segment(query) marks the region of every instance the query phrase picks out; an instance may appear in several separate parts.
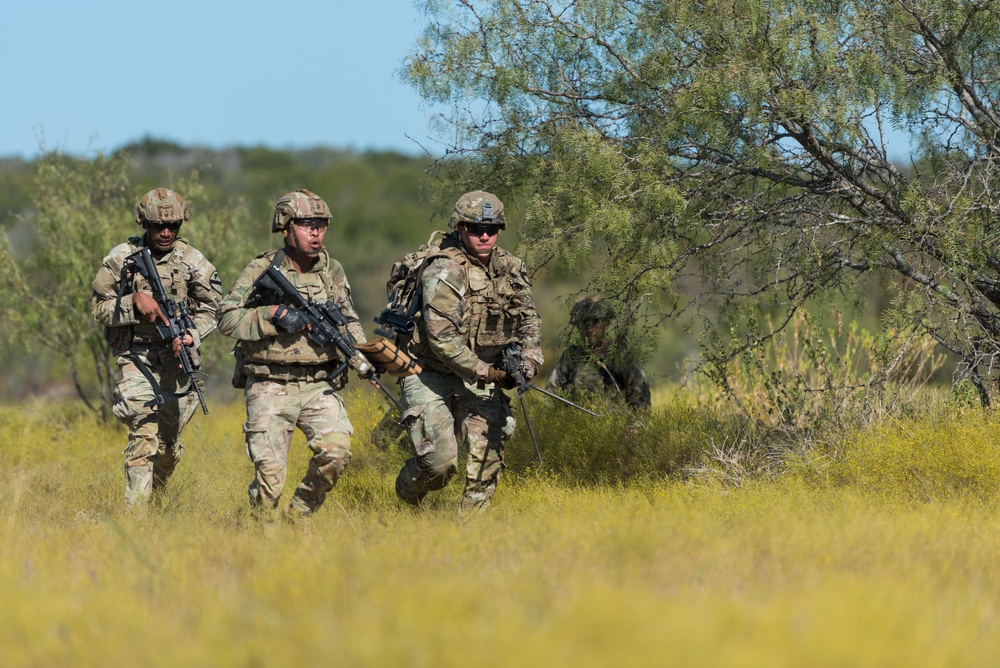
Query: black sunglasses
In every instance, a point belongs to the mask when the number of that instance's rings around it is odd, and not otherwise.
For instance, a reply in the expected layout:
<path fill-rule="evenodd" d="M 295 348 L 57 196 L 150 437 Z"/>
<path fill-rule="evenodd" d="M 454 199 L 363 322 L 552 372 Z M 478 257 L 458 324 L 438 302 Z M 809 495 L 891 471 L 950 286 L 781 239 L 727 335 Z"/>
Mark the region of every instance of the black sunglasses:
<path fill-rule="evenodd" d="M 181 228 L 182 222 L 158 223 L 152 223 L 152 221 L 149 225 L 150 230 L 154 232 L 159 232 L 165 229 L 168 229 L 173 232 L 177 232 Z"/>
<path fill-rule="evenodd" d="M 464 226 L 468 232 L 474 236 L 481 236 L 485 233 L 491 236 L 498 234 L 499 230 L 499 225 L 478 223 L 465 223 Z"/>

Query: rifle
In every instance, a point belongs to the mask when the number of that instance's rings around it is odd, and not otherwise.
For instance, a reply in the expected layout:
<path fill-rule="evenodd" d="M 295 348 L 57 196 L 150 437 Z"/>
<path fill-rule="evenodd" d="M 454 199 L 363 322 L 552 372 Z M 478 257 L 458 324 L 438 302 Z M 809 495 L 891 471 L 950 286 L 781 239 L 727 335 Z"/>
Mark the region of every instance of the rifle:
<path fill-rule="evenodd" d="M 180 352 L 179 356 L 182 369 L 188 375 L 191 389 L 185 392 L 181 396 L 193 390 L 197 395 L 203 414 L 209 414 L 198 380 L 203 375 L 195 369 L 189 349 L 183 342 L 183 337 L 195 326 L 185 302 L 179 303 L 166 294 L 148 247 L 144 246 L 125 257 L 120 284 L 122 292 L 126 283 L 126 272 L 137 272 L 145 278 L 150 288 L 154 299 L 166 318 L 166 324 L 155 321 L 157 331 L 164 340 L 180 339 Z M 161 404 L 166 401 L 155 382 L 151 382 L 157 403 Z M 147 379 L 153 380 L 147 375 Z"/>
<path fill-rule="evenodd" d="M 343 335 L 338 328 L 346 326 L 349 321 L 335 303 L 331 301 L 319 304 L 305 299 L 278 268 L 280 262 L 272 262 L 255 282 L 253 292 L 244 306 L 250 307 L 255 306 L 265 291 L 273 292 L 286 305 L 300 310 L 305 316 L 309 326 L 306 331 L 307 337 L 320 347 L 335 345 L 345 357 L 347 361 L 334 371 L 331 377 L 337 377 L 349 367 L 355 370 L 361 378 L 373 384 L 387 396 L 402 414 L 402 407 L 396 398 L 379 380 L 378 369 L 357 349 L 353 339 Z"/>
<path fill-rule="evenodd" d="M 537 439 L 532 426 L 524 398 L 524 394 L 529 390 L 533 389 L 598 418 L 600 415 L 550 391 L 542 388 L 528 381 L 522 371 L 522 355 L 520 347 L 512 343 L 503 350 L 501 360 L 501 367 L 509 377 L 515 381 L 519 399 L 536 452 L 540 464 L 543 464 Z"/>

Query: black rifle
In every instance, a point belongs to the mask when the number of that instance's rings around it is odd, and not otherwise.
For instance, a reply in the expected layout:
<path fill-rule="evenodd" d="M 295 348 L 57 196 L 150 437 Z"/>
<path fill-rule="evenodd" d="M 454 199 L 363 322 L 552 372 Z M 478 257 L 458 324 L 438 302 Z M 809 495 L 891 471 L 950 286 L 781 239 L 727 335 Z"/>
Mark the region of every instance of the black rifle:
<path fill-rule="evenodd" d="M 255 282 L 253 291 L 245 306 L 252 307 L 259 302 L 264 292 L 271 292 L 286 306 L 296 308 L 304 314 L 309 326 L 306 332 L 307 337 L 320 347 L 335 345 L 345 357 L 347 361 L 334 371 L 330 378 L 336 378 L 349 367 L 355 370 L 361 378 L 373 384 L 387 396 L 402 414 L 402 407 L 397 399 L 385 386 L 380 383 L 378 370 L 356 347 L 352 337 L 344 336 L 338 328 L 348 325 L 347 318 L 332 300 L 319 304 L 305 299 L 288 279 L 278 269 L 279 262 L 272 262 Z"/>
<path fill-rule="evenodd" d="M 181 395 L 194 391 L 197 395 L 203 414 L 209 414 L 198 380 L 203 375 L 195 369 L 189 349 L 183 342 L 185 334 L 195 326 L 184 301 L 179 303 L 166 294 L 149 248 L 144 246 L 126 257 L 120 281 L 121 291 L 125 289 L 127 272 L 137 272 L 144 277 L 150 288 L 154 299 L 168 321 L 163 325 L 158 318 L 155 322 L 157 331 L 164 340 L 180 339 L 180 352 L 179 356 L 182 369 L 188 375 L 191 389 Z M 144 372 L 153 386 L 157 404 L 165 403 L 165 399 L 156 384 L 152 382 L 152 378 Z"/>
<path fill-rule="evenodd" d="M 548 390 L 542 388 L 528 381 L 524 376 L 522 369 L 522 353 L 520 347 L 515 344 L 510 344 L 502 351 L 501 366 L 509 378 L 514 380 L 523 412 L 536 452 L 540 464 L 543 462 L 536 436 L 532 426 L 524 398 L 524 394 L 529 390 L 533 389 L 591 415 L 600 418 L 599 414 L 582 407 Z"/>

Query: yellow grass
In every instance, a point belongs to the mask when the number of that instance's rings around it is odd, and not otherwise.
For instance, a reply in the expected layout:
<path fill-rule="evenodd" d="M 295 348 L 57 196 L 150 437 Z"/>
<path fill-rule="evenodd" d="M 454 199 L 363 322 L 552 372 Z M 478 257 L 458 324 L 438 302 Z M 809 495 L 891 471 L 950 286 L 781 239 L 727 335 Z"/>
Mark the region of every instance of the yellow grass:
<path fill-rule="evenodd" d="M 464 520 L 457 515 L 458 480 L 417 511 L 396 504 L 391 484 L 405 452 L 377 450 L 366 439 L 380 412 L 376 395 L 363 388 L 348 396 L 356 433 L 353 464 L 320 513 L 299 525 L 255 519 L 245 508 L 245 489 L 252 473 L 241 443 L 242 407 L 213 403 L 211 416 L 196 415 L 186 434 L 187 451 L 162 503 L 136 515 L 122 510 L 122 428 L 96 424 L 72 406 L 0 408 L 0 666 L 472 666 L 981 666 L 995 664 L 1000 648 L 1000 520 L 995 495 L 1000 476 L 1000 426 L 991 414 L 938 415 L 883 425 L 810 450 L 776 475 L 744 480 L 740 487 L 719 483 L 703 450 L 734 435 L 723 416 L 686 407 L 682 399 L 666 401 L 633 440 L 616 435 L 618 416 L 592 421 L 528 395 L 547 464 L 539 468 L 523 428 L 510 447 L 509 468 L 488 514 Z M 291 460 L 290 485 L 302 475 L 307 450 L 297 434 Z M 672 435 L 656 452 L 654 428 Z"/>

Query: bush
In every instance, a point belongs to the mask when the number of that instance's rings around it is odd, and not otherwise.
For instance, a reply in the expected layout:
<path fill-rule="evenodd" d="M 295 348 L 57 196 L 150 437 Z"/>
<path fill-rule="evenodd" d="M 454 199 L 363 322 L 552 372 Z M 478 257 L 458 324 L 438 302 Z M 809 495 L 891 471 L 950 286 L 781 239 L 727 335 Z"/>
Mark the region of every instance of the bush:
<path fill-rule="evenodd" d="M 898 496 L 917 501 L 927 501 L 964 497 L 985 501 L 993 499 L 1000 488 L 1000 419 L 994 411 L 973 410 L 963 411 L 942 408 L 929 415 L 914 419 L 887 422 L 862 430 L 827 448 L 828 459 L 824 460 L 822 477 L 835 484 L 857 486 L 874 493 L 890 496 Z"/>

